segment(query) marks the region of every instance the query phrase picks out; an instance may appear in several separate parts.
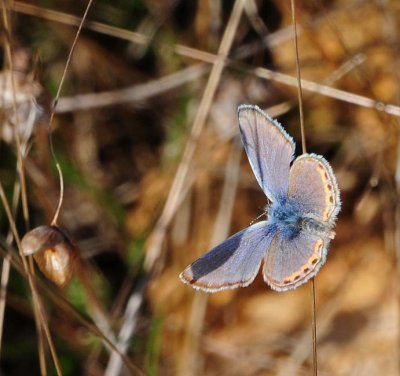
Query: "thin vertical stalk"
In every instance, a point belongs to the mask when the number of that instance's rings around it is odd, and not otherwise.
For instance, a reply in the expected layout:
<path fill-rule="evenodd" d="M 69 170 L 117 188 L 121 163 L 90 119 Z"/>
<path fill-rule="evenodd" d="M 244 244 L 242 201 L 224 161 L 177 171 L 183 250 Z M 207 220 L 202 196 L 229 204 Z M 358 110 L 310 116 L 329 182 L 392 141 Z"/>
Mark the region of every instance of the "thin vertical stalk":
<path fill-rule="evenodd" d="M 19 251 L 24 270 L 27 276 L 29 284 L 32 294 L 32 299 L 34 306 L 34 310 L 37 314 L 37 318 L 41 324 L 41 326 L 44 330 L 56 370 L 58 376 L 62 375 L 60 364 L 57 356 L 52 338 L 48 327 L 48 323 L 41 301 L 40 297 L 37 291 L 36 285 L 34 280 L 26 258 L 21 252 L 21 243 L 12 214 L 12 212 L 9 205 L 4 191 L 3 186 L 0 180 L 0 198 L 6 213 L 9 222 L 10 228 L 12 232 Z"/>
<path fill-rule="evenodd" d="M 298 43 L 297 30 L 296 15 L 295 0 L 291 0 L 292 19 L 294 31 L 294 42 L 296 62 L 296 70 L 297 86 L 298 96 L 299 108 L 300 124 L 301 132 L 302 152 L 306 154 L 306 145 L 305 132 L 304 123 L 303 100 L 302 94 L 301 75 L 299 58 Z"/>
<path fill-rule="evenodd" d="M 13 123 L 15 144 L 16 148 L 18 180 L 21 192 L 21 196 L 23 216 L 25 223 L 25 228 L 29 229 L 29 214 L 27 197 L 26 180 L 24 171 L 23 154 L 20 137 L 20 125 L 17 106 L 16 91 L 16 84 L 14 74 L 14 69 L 12 56 L 11 39 L 11 29 L 8 12 L 9 8 L 9 4 L 6 0 L 2 0 L 2 17 L 4 27 L 8 40 L 5 46 L 6 59 L 8 67 L 10 71 L 12 94 L 12 101 L 13 111 L 15 115 L 15 120 Z M 37 310 L 37 302 L 33 298 L 34 306 L 34 312 L 35 324 L 38 334 L 38 352 L 41 375 L 47 375 L 47 371 L 45 359 L 45 350 L 42 329 L 42 325 Z M 2 282 L 4 282 L 4 287 L 2 284 L 2 293 L 5 293 L 5 287 L 8 282 L 9 270 L 9 259 L 5 258 L 3 262 L 3 267 Z M 25 260 L 23 255 L 21 255 L 26 273 L 31 277 L 33 266 L 31 259 L 29 265 Z M 9 216 L 10 224 L 13 220 L 12 214 L 10 210 Z M 55 354 L 55 364 L 57 370 L 58 360 Z M 36 295 L 32 288 L 32 296 Z M 3 201 L 6 202 L 5 195 Z M 13 234 L 12 229 L 9 233 Z M 5 205 L 6 212 L 8 210 Z M 12 234 L 10 238 L 12 241 Z M 4 301 L 5 303 L 5 294 Z"/>
<path fill-rule="evenodd" d="M 399 373 L 400 371 L 400 199 L 399 201 L 400 195 L 400 126 L 397 129 L 397 156 L 395 177 L 397 201 L 395 215 L 395 243 L 396 265 L 396 274 L 397 284 L 396 282 L 397 290 L 396 292 L 397 296 L 398 321 L 397 338 L 397 362 Z"/>
<path fill-rule="evenodd" d="M 16 144 L 17 166 L 18 177 L 20 181 L 21 189 L 21 195 L 23 214 L 26 228 L 29 228 L 29 215 L 27 197 L 26 182 L 25 178 L 23 160 L 21 143 L 19 131 L 20 131 L 20 125 L 18 117 L 16 93 L 16 85 L 14 73 L 11 44 L 11 29 L 7 12 L 9 8 L 9 4 L 6 0 L 2 0 L 2 16 L 4 27 L 8 40 L 5 46 L 6 60 L 10 71 L 12 94 L 12 101 L 13 111 L 15 115 L 15 120 L 13 123 L 15 143 Z"/>
<path fill-rule="evenodd" d="M 241 145 L 239 139 L 234 139 L 232 145 L 228 161 L 226 165 L 224 184 L 217 217 L 214 227 L 213 234 L 209 243 L 210 248 L 215 246 L 228 236 L 232 216 L 233 208 L 239 180 L 240 170 L 240 160 L 242 153 Z M 208 294 L 195 294 L 192 304 L 191 311 L 187 326 L 184 350 L 181 364 L 178 376 L 194 376 L 200 374 L 199 365 L 199 345 L 203 328 L 208 299 Z"/>
<path fill-rule="evenodd" d="M 304 122 L 303 102 L 302 97 L 301 77 L 299 56 L 298 47 L 297 27 L 296 18 L 296 13 L 295 0 L 291 0 L 291 4 L 292 20 L 294 31 L 294 41 L 296 61 L 297 82 L 299 107 L 302 149 L 303 153 L 306 153 L 306 144 Z M 313 357 L 313 375 L 317 376 L 318 372 L 317 351 L 317 342 L 316 319 L 316 302 L 315 285 L 315 281 L 313 277 L 310 284 L 311 300 L 312 322 L 312 335 Z"/>
<path fill-rule="evenodd" d="M 52 221 L 52 225 L 56 225 L 60 211 L 62 206 L 64 189 L 62 172 L 54 150 L 53 139 L 52 140 L 51 128 L 56 108 L 61 92 L 66 75 L 68 69 L 79 37 L 84 23 L 85 23 L 89 10 L 94 0 L 89 0 L 84 13 L 80 22 L 68 55 L 68 56 L 63 72 L 57 91 L 54 101 L 53 107 L 50 116 L 48 127 L 49 137 L 49 141 L 51 154 L 56 166 L 59 175 L 60 185 L 60 195 L 58 204 Z"/>
<path fill-rule="evenodd" d="M 145 270 L 151 270 L 160 253 L 167 227 L 174 215 L 176 210 L 179 205 L 187 177 L 200 135 L 202 131 L 218 86 L 222 73 L 226 63 L 227 56 L 231 47 L 244 6 L 244 0 L 236 0 L 234 4 L 232 12 L 226 28 L 215 60 L 206 86 L 196 113 L 190 135 L 185 147 L 181 161 L 176 173 L 166 202 L 161 215 L 149 240 L 148 249 L 146 253 L 145 266 Z"/>

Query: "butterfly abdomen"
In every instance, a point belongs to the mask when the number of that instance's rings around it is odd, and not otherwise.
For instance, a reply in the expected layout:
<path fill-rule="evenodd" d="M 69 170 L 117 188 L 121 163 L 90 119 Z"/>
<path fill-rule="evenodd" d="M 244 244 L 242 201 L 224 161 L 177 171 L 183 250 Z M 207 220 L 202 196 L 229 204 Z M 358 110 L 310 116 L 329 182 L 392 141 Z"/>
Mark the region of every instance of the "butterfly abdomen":
<path fill-rule="evenodd" d="M 320 221 L 314 218 L 308 216 L 304 216 L 299 220 L 299 225 L 301 229 L 311 234 L 319 235 L 320 236 L 327 237 L 332 239 L 335 235 L 330 226 L 326 223 Z"/>

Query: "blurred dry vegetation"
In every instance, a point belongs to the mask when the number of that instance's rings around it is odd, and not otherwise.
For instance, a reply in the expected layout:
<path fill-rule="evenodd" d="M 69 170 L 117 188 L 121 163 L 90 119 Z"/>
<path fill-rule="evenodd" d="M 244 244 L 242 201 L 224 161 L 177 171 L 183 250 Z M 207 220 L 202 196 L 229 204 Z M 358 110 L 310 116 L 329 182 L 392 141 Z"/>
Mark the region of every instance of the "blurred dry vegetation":
<path fill-rule="evenodd" d="M 129 374 L 166 375 L 310 375 L 312 366 L 310 285 L 285 293 L 272 292 L 259 275 L 251 287 L 207 296 L 180 283 L 178 276 L 184 267 L 215 244 L 248 225 L 262 213 L 267 202 L 254 177 L 238 140 L 237 106 L 242 103 L 257 104 L 282 122 L 297 141 L 297 154 L 301 153 L 295 58 L 289 0 L 246 1 L 243 10 L 240 1 L 138 0 L 113 1 L 99 0 L 93 4 L 73 54 L 52 125 L 54 149 L 65 180 L 64 201 L 59 221 L 80 248 L 80 264 L 70 285 L 60 290 L 36 271 L 36 280 L 63 375 L 106 375 Z M 398 284 L 400 244 L 398 191 L 400 187 L 399 90 L 400 2 L 393 0 L 361 0 L 341 1 L 307 0 L 297 2 L 300 62 L 303 86 L 307 150 L 326 156 L 338 177 L 343 204 L 327 263 L 316 278 L 319 375 L 397 375 L 399 359 L 399 299 Z M 86 2 L 68 1 L 2 2 L 3 18 L 2 129 L 0 178 L 9 201 L 19 194 L 13 103 L 17 97 L 20 144 L 26 178 L 29 222 L 19 206 L 14 217 L 20 234 L 51 221 L 59 195 L 59 183 L 47 137 L 49 113 Z M 3 264 L 2 281 L 6 302 L 1 341 L 0 370 L 3 375 L 40 375 L 39 356 L 45 356 L 48 374 L 56 374 L 42 329 L 36 330 L 32 295 L 9 233 L 10 225 L 2 208 L 0 241 L 3 260 L 13 259 L 9 281 Z M 18 97 L 13 96 L 7 54 L 11 50 Z M 124 361 L 106 342 L 106 336 L 126 354 Z M 225 50 L 229 58 L 218 75 Z"/>

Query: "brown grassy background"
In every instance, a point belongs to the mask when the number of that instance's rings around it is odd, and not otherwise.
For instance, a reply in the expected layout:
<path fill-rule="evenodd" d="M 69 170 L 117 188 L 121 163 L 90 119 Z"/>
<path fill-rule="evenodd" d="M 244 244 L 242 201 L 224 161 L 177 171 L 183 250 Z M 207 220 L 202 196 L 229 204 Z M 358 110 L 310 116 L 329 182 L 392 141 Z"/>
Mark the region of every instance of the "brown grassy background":
<path fill-rule="evenodd" d="M 60 290 L 48 282 L 38 285 L 64 375 L 110 375 L 110 351 L 88 322 L 94 322 L 110 338 L 129 322 L 134 326 L 128 342 L 127 358 L 147 375 L 311 375 L 312 366 L 310 285 L 303 286 L 292 292 L 277 293 L 270 290 L 259 275 L 251 287 L 207 296 L 182 284 L 177 277 L 184 267 L 219 241 L 245 227 L 262 213 L 267 201 L 258 186 L 236 136 L 238 131 L 236 108 L 241 103 L 258 104 L 280 120 L 297 141 L 297 154 L 301 153 L 290 1 L 248 1 L 237 26 L 229 26 L 234 2 L 167 1 L 143 0 L 110 2 L 102 0 L 94 3 L 73 55 L 55 117 L 52 136 L 65 181 L 64 203 L 59 222 L 79 246 L 83 269 L 78 270 L 70 286 Z M 304 79 L 321 86 L 303 86 L 307 150 L 324 155 L 333 166 L 341 191 L 343 204 L 327 263 L 316 278 L 319 375 L 398 375 L 398 267 L 399 233 L 398 226 L 399 136 L 397 107 L 384 107 L 381 103 L 397 105 L 399 90 L 399 3 L 395 1 L 307 1 L 297 2 L 301 75 Z M 21 64 L 28 76 L 42 84 L 43 91 L 33 89 L 33 84 L 18 86 L 18 92 L 36 99 L 45 111 L 58 86 L 77 27 L 87 4 L 80 2 L 46 2 L 16 3 L 10 12 L 11 36 L 3 32 L 4 51 L 12 46 L 14 65 Z M 12 267 L 7 293 L 0 363 L 1 372 L 10 375 L 40 374 L 32 296 L 25 279 Z M 58 199 L 58 181 L 48 143 L 45 116 L 33 133 L 25 163 L 31 228 L 51 221 Z M 14 142 L 4 139 L 1 144 L 1 181 L 10 198 L 16 179 Z M 225 32 L 232 34 L 232 43 L 222 75 L 209 76 Z M 10 223 L 1 215 L 3 255 L 15 252 L 5 242 Z M 200 121 L 197 135 L 193 135 L 193 125 L 200 109 L 205 116 L 204 127 Z M 180 188 L 173 182 L 183 165 L 187 170 Z M 26 230 L 20 209 L 15 220 L 22 235 Z M 55 374 L 47 349 L 48 374 Z M 4 125 L 12 115 L 4 108 Z M 137 312 L 128 304 L 139 303 Z M 87 320 L 84 324 L 74 313 Z"/>

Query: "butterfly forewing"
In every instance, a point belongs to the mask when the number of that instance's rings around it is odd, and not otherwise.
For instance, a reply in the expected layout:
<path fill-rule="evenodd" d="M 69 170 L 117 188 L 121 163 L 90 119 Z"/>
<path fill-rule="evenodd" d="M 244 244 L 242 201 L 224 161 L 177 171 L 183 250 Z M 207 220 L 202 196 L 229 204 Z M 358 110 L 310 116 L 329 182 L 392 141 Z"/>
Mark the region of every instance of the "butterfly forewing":
<path fill-rule="evenodd" d="M 270 245 L 272 235 L 269 230 L 269 227 L 266 221 L 262 221 L 251 226 L 235 234 L 194 262 L 183 271 L 180 276 L 181 280 L 195 288 L 209 292 L 213 292 L 225 289 L 247 286 L 253 281 L 260 267 L 262 259 Z"/>
<path fill-rule="evenodd" d="M 289 197 L 297 203 L 305 214 L 311 214 L 323 222 L 333 223 L 340 208 L 340 196 L 339 191 L 334 174 L 328 162 L 323 157 L 313 154 L 303 154 L 295 160 L 290 170 L 289 185 Z"/>
<path fill-rule="evenodd" d="M 306 282 L 316 274 L 321 266 L 325 263 L 328 243 L 329 245 L 329 238 L 323 238 L 315 234 L 311 234 L 301 231 L 295 238 L 286 238 L 278 235 L 274 238 L 264 259 L 263 276 L 266 283 L 275 290 L 282 291 L 293 289 Z"/>
<path fill-rule="evenodd" d="M 242 105 L 238 108 L 239 123 L 242 140 L 245 149 L 254 174 L 259 184 L 267 196 L 271 201 L 275 201 L 279 198 L 286 197 L 288 189 L 288 181 L 290 164 L 293 158 L 295 145 L 292 139 L 278 123 L 256 106 Z"/>

